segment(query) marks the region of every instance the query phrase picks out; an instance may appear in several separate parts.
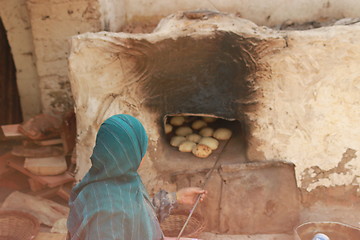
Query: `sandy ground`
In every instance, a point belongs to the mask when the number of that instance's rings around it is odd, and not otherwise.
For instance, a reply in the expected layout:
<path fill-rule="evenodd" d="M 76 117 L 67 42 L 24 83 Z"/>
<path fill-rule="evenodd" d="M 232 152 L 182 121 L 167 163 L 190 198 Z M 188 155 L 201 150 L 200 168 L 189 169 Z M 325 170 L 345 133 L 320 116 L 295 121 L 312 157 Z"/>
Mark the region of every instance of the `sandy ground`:
<path fill-rule="evenodd" d="M 250 235 L 218 235 L 210 233 L 204 233 L 201 235 L 201 239 L 206 240 L 292 240 L 295 238 L 291 235 L 283 234 L 270 234 Z"/>
<path fill-rule="evenodd" d="M 360 205 L 336 206 L 332 206 L 328 207 L 320 203 L 317 203 L 310 208 L 304 209 L 301 213 L 301 222 L 304 223 L 310 221 L 331 221 L 338 222 L 354 226 L 360 228 Z"/>
<path fill-rule="evenodd" d="M 356 204 L 346 204 L 345 202 L 340 205 L 333 205 L 325 204 L 320 202 L 314 203 L 311 207 L 307 208 L 303 208 L 300 213 L 299 225 L 303 223 L 309 222 L 313 222 L 328 221 L 337 222 L 347 224 L 355 227 L 360 228 L 360 201 Z M 222 234 L 220 235 L 212 233 L 205 232 L 198 237 L 204 240 L 297 240 L 295 237 L 295 233 L 283 234 L 270 234 L 248 235 L 228 235 Z M 53 239 L 60 240 L 64 240 L 65 236 L 62 234 L 53 234 L 49 233 L 49 229 L 41 229 L 41 233 L 39 235 L 35 240 L 48 240 Z M 4 144 L 0 144 L 0 154 L 5 152 L 9 150 Z M 8 194 L 0 191 L 0 198 L 2 193 L 6 195 Z M 360 239 L 345 239 L 348 240 L 360 240 Z M 0 203 L 1 206 L 1 200 Z"/>
<path fill-rule="evenodd" d="M 356 227 L 360 228 L 360 205 L 338 206 L 327 206 L 321 203 L 317 203 L 309 208 L 304 208 L 301 212 L 299 225 L 303 223 L 310 222 L 317 222 L 326 221 L 337 222 L 347 224 Z M 202 233 L 200 238 L 204 240 L 297 240 L 295 230 L 293 234 L 270 234 L 248 235 L 219 235 L 211 233 Z M 346 239 L 349 240 L 354 240 L 352 239 Z"/>

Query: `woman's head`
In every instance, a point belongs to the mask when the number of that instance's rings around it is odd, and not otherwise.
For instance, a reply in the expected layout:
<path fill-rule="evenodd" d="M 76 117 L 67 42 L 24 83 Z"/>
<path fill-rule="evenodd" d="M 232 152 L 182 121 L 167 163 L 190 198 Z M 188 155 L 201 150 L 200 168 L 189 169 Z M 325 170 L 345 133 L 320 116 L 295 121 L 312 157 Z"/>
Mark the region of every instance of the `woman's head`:
<path fill-rule="evenodd" d="M 145 154 L 147 147 L 147 136 L 141 123 L 134 117 L 122 114 L 113 116 L 106 120 L 101 126 L 98 132 L 95 145 L 91 159 L 93 165 L 81 181 L 73 188 L 69 202 L 70 211 L 67 225 L 70 233 L 76 239 L 88 239 L 87 235 L 92 239 L 101 239 L 96 237 L 100 235 L 103 239 L 160 239 L 161 231 L 157 222 L 154 222 L 153 215 L 149 214 L 150 209 L 145 200 L 149 201 L 149 197 L 137 171 L 140 163 Z"/>
<path fill-rule="evenodd" d="M 144 128 L 140 121 L 130 115 L 122 114 L 118 115 L 115 115 L 107 119 L 101 126 L 97 134 L 95 146 L 91 157 L 92 165 L 92 171 L 101 172 L 109 178 L 135 174 L 146 152 L 148 144 L 148 139 Z"/>

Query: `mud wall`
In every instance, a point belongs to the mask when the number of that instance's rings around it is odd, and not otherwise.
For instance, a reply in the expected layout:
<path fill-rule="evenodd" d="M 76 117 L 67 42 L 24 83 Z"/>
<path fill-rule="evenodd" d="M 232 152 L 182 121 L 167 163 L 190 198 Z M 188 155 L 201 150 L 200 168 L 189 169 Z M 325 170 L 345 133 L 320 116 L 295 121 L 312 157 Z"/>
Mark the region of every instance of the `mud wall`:
<path fill-rule="evenodd" d="M 273 26 L 284 23 L 285 21 L 300 22 L 299 23 L 317 20 L 324 20 L 334 18 L 352 18 L 359 17 L 360 6 L 360 2 L 353 0 L 344 0 L 340 1 L 334 0 L 322 0 L 318 1 L 304 0 L 295 1 L 281 0 L 266 1 L 262 0 L 207 0 L 191 1 L 192 0 L 172 1 L 170 5 L 167 0 L 125 0 L 127 10 L 126 13 L 128 20 L 154 16 L 166 16 L 174 12 L 179 11 L 199 9 L 217 10 L 223 12 L 234 13 L 243 18 L 248 19 L 259 25 Z"/>
<path fill-rule="evenodd" d="M 359 119 L 360 111 L 358 107 L 360 100 L 360 76 L 358 70 L 358 63 L 360 59 L 359 43 L 360 31 L 360 24 L 349 26 L 336 26 L 304 31 L 291 31 L 286 33 L 287 47 L 276 53 L 263 59 L 268 63 L 271 70 L 271 81 L 263 81 L 259 83 L 263 97 L 261 98 L 258 112 L 250 117 L 254 122 L 252 132 L 253 139 L 251 151 L 260 151 L 262 156 L 251 153 L 253 159 L 281 159 L 295 163 L 298 183 L 304 189 L 311 191 L 320 186 L 330 187 L 337 186 L 353 186 L 359 189 L 360 177 L 359 151 L 360 147 L 360 128 L 356 126 Z"/>
<path fill-rule="evenodd" d="M 74 35 L 89 31 L 97 31 L 101 29 L 101 23 L 98 2 L 94 0 L 90 1 L 74 1 L 64 0 L 60 1 L 56 0 L 47 1 L 37 0 L 28 0 L 27 3 L 30 17 L 36 57 L 36 63 L 39 79 L 44 113 L 60 114 L 71 108 L 73 104 L 68 76 L 67 59 L 69 52 L 69 38 Z"/>
<path fill-rule="evenodd" d="M 0 0 L 0 17 L 7 32 L 7 36 L 11 49 L 16 67 L 16 76 L 23 116 L 23 119 L 26 120 L 34 115 L 38 114 L 41 110 L 40 93 L 37 71 L 35 65 L 34 49 L 32 40 L 33 38 L 30 26 L 30 22 L 27 11 L 25 0 L 14 0 L 10 1 L 4 0 Z"/>
<path fill-rule="evenodd" d="M 259 62 L 263 69 L 254 80 L 256 91 L 256 108 L 252 111 L 247 112 L 250 130 L 248 156 L 251 161 L 283 160 L 294 163 L 299 187 L 308 192 L 320 187 L 353 186 L 358 189 L 359 184 L 360 166 L 357 155 L 360 148 L 360 128 L 356 127 L 359 120 L 360 113 L 358 107 L 360 93 L 357 66 L 360 60 L 359 49 L 360 25 L 335 26 L 305 31 L 275 31 L 257 26 L 248 21 L 231 16 L 226 16 L 200 21 L 181 19 L 177 16 L 173 16 L 163 22 L 157 32 L 152 34 L 99 33 L 82 35 L 73 38 L 70 65 L 71 78 L 79 120 L 79 146 L 82 151 L 79 160 L 79 178 L 89 166 L 88 158 L 94 143 L 96 130 L 104 119 L 112 114 L 124 112 L 133 114 L 143 121 L 150 137 L 150 156 L 146 160 L 150 167 L 155 159 L 160 129 L 155 116 L 144 108 L 139 90 L 128 71 L 134 68 L 134 61 L 130 58 L 126 58 L 127 38 L 137 42 L 145 39 L 153 43 L 165 38 L 175 39 L 182 35 L 190 36 L 194 38 L 212 33 L 214 29 L 233 32 L 242 36 L 252 37 L 266 41 L 275 41 L 273 49 L 263 49 Z M 146 166 L 141 169 L 148 183 L 157 183 L 152 180 L 161 178 L 161 174 Z"/>
<path fill-rule="evenodd" d="M 252 136 L 249 156 L 253 159 L 278 159 L 295 162 L 299 186 L 309 191 L 321 186 L 329 187 L 346 185 L 357 186 L 359 182 L 359 167 L 357 152 L 359 148 L 358 111 L 356 107 L 358 103 L 358 86 L 359 79 L 355 69 L 359 59 L 358 51 L 359 26 L 353 25 L 317 29 L 309 31 L 277 32 L 286 42 L 287 46 L 273 55 L 263 58 L 263 62 L 272 71 L 268 81 L 258 82 L 258 88 L 263 93 L 257 113 L 249 116 L 252 121 Z M 70 51 L 70 38 L 81 33 L 103 31 L 118 31 L 122 25 L 135 20 L 140 21 L 149 18 L 160 18 L 176 11 L 192 9 L 211 9 L 235 13 L 260 25 L 273 26 L 288 21 L 301 22 L 349 17 L 359 17 L 360 3 L 354 0 L 339 1 L 333 0 L 313 1 L 309 0 L 295 1 L 278 0 L 274 1 L 222 1 L 218 0 L 190 1 L 174 1 L 170 4 L 163 0 L 150 1 L 138 0 L 109 1 L 101 0 L 24 0 L 8 1 L 0 0 L 1 6 L 0 15 L 8 31 L 8 36 L 16 64 L 19 89 L 25 118 L 41 111 L 58 114 L 73 106 L 73 99 L 68 74 L 68 58 Z M 75 79 L 76 71 L 92 70 L 90 66 L 97 62 L 97 57 L 90 58 L 76 64 L 77 68 L 72 69 Z M 89 97 L 86 113 L 90 116 L 95 113 L 93 103 L 98 100 Z M 88 164 L 86 154 L 78 161 L 82 174 L 86 171 Z M 90 131 L 89 126 L 97 127 L 101 119 L 97 120 L 79 131 Z M 83 115 L 78 107 L 80 124 L 88 125 Z M 90 137 L 84 147 L 91 149 L 94 138 Z M 74 88 L 73 93 L 78 94 L 79 89 Z M 125 106 L 131 108 L 131 102 Z"/>
<path fill-rule="evenodd" d="M 74 1 L 66 0 L 25 0 L 7 1 L 1 0 L 2 8 L 0 12 L 6 28 L 10 36 L 9 40 L 13 51 L 16 66 L 18 70 L 18 84 L 25 119 L 41 111 L 49 113 L 58 114 L 72 107 L 73 103 L 67 72 L 67 58 L 69 51 L 69 37 L 85 32 L 110 31 L 118 32 L 126 23 L 137 22 L 156 24 L 158 20 L 174 12 L 186 10 L 203 9 L 216 10 L 224 12 L 234 13 L 243 18 L 248 19 L 259 25 L 273 26 L 287 22 L 304 22 L 317 20 L 322 21 L 335 18 L 342 18 L 359 17 L 360 3 L 354 0 L 337 1 L 333 0 L 323 0 L 314 2 L 310 0 L 292 1 L 281 0 L 271 1 L 257 0 L 253 1 L 243 0 L 238 1 L 202 0 L 196 2 L 187 0 L 179 1 L 174 1 L 170 4 L 164 0 L 152 0 L 148 1 L 140 0 L 78 0 Z M 34 60 L 36 64 L 36 70 L 35 69 Z"/>

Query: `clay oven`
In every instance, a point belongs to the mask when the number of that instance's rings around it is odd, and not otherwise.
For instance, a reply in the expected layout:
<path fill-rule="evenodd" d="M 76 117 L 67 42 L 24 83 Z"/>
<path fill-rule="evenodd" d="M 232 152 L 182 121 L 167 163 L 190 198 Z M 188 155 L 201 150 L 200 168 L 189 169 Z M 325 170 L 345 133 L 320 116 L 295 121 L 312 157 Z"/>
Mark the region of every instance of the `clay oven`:
<path fill-rule="evenodd" d="M 304 161 L 300 155 L 290 159 L 285 153 L 287 143 L 293 143 L 291 135 L 285 133 L 293 128 L 296 134 L 308 132 L 302 123 L 312 119 L 307 117 L 303 122 L 287 117 L 295 113 L 286 99 L 291 95 L 297 100 L 307 97 L 308 93 L 300 96 L 284 79 L 284 69 L 295 79 L 297 73 L 307 66 L 291 71 L 291 66 L 299 65 L 296 58 L 287 60 L 294 53 L 300 55 L 302 47 L 312 41 L 311 32 L 304 37 L 299 33 L 290 34 L 258 26 L 249 21 L 230 15 L 216 12 L 194 11 L 174 14 L 162 20 L 152 34 L 113 33 L 109 32 L 89 33 L 73 37 L 71 54 L 69 60 L 71 83 L 75 101 L 78 124 L 78 159 L 79 167 L 78 178 L 82 177 L 87 170 L 96 132 L 102 121 L 113 114 L 128 113 L 141 120 L 149 134 L 149 147 L 146 161 L 140 170 L 143 180 L 151 193 L 161 187 L 169 190 L 189 186 L 201 186 L 207 173 L 220 155 L 220 162 L 209 181 L 211 188 L 208 201 L 198 210 L 207 218 L 207 231 L 235 234 L 244 233 L 267 233 L 291 231 L 297 222 L 299 207 L 298 184 L 296 180 L 303 180 L 303 169 L 295 175 L 295 161 Z M 173 116 L 184 116 L 191 118 L 213 117 L 218 119 L 216 127 L 226 127 L 232 129 L 234 135 L 226 142 L 220 142 L 219 148 L 207 158 L 198 158 L 189 153 L 182 153 L 169 144 L 170 138 L 165 132 L 165 125 Z M 311 99 L 303 105 L 313 111 L 319 105 L 311 105 Z M 279 90 L 280 96 L 274 96 L 274 89 Z M 314 87 L 309 92 L 316 94 L 318 90 Z M 280 109 L 277 101 L 285 102 Z M 313 87 L 310 76 L 306 81 Z M 294 85 L 304 86 L 300 80 Z M 302 108 L 295 112 L 302 116 Z M 339 32 L 349 30 L 340 27 Z M 299 49 L 294 48 L 297 42 Z M 324 39 L 328 37 L 324 31 Z"/>
<path fill-rule="evenodd" d="M 91 124 L 86 126 L 79 126 L 80 139 L 92 139 L 83 143 L 79 142 L 79 152 L 83 152 L 85 146 L 89 148 L 99 125 L 107 116 L 118 113 L 127 113 L 138 117 L 144 124 L 150 138 L 148 170 L 142 177 L 150 181 L 147 187 L 156 188 L 166 183 L 174 188 L 190 186 L 202 186 L 206 174 L 220 156 L 219 164 L 209 181 L 210 190 L 209 199 L 199 210 L 207 220 L 207 229 L 214 232 L 241 233 L 283 232 L 291 230 L 298 217 L 298 199 L 293 164 L 278 161 L 264 162 L 251 162 L 247 156 L 249 113 L 256 110 L 258 92 L 256 88 L 256 81 L 266 79 L 266 66 L 260 61 L 263 56 L 284 44 L 284 39 L 273 37 L 268 30 L 257 29 L 255 25 L 242 19 L 220 13 L 200 11 L 175 14 L 163 20 L 152 34 L 99 33 L 81 35 L 73 39 L 73 52 L 69 59 L 79 124 Z M 174 133 L 165 134 L 165 125 L 176 116 L 184 116 L 188 121 L 210 117 L 218 120 L 208 125 L 216 129 L 224 127 L 231 130 L 233 134 L 229 141 L 220 141 L 219 147 L 208 158 L 199 158 L 190 153 L 184 153 L 169 144 Z M 92 66 L 82 64 L 80 59 L 91 57 L 82 52 L 83 46 L 87 48 L 94 57 Z M 94 122 L 84 121 L 84 117 L 92 111 Z M 87 81 L 92 81 L 92 88 L 87 88 Z M 81 160 L 89 157 L 80 156 Z M 87 148 L 86 154 L 91 154 Z M 265 224 L 272 220 L 272 224 Z"/>

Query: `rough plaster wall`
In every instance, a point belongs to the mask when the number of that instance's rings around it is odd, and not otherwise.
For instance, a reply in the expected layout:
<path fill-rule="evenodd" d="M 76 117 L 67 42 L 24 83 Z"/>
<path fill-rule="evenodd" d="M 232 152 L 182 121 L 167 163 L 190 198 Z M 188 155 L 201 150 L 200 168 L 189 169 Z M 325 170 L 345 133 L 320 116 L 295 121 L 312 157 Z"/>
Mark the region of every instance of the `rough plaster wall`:
<path fill-rule="evenodd" d="M 273 26 L 289 20 L 296 22 L 304 22 L 327 18 L 360 17 L 360 2 L 356 0 L 321 0 L 317 1 L 309 0 L 299 0 L 295 1 L 283 0 L 274 0 L 270 1 L 262 0 L 200 0 L 196 1 L 190 0 L 183 0 L 171 1 L 171 5 L 167 0 L 126 0 L 127 10 L 126 14 L 128 19 L 136 18 L 140 16 L 165 16 L 177 11 L 181 11 L 199 9 L 217 10 L 223 12 L 236 13 L 243 18 L 248 19 L 259 25 Z"/>
<path fill-rule="evenodd" d="M 72 107 L 73 103 L 68 76 L 67 58 L 69 53 L 69 39 L 71 36 L 90 31 L 98 31 L 102 28 L 100 17 L 98 1 L 94 0 L 28 0 L 27 2 L 30 16 L 36 56 L 37 62 L 37 68 L 40 79 L 41 98 L 43 105 L 43 112 L 53 114 L 60 114 Z"/>
<path fill-rule="evenodd" d="M 77 153 L 78 166 L 77 179 L 81 179 L 91 166 L 90 158 L 95 141 L 96 133 L 102 122 L 112 115 L 122 113 L 128 113 L 138 118 L 143 123 L 149 137 L 149 148 L 154 149 L 153 153 L 148 151 L 146 158 L 140 169 L 140 173 L 150 192 L 159 186 L 164 186 L 161 180 L 157 179 L 157 172 L 154 168 L 151 159 L 151 154 L 156 154 L 156 144 L 159 137 L 160 130 L 155 122 L 149 121 L 151 119 L 145 109 L 139 107 L 141 99 L 136 88 L 129 86 L 126 76 L 127 70 L 133 67 L 130 62 L 122 62 L 118 55 L 119 50 L 117 44 L 110 38 L 106 37 L 106 34 L 99 38 L 97 34 L 88 33 L 79 37 L 74 37 L 72 41 L 72 47 L 71 54 L 69 58 L 69 71 L 73 94 L 76 103 L 78 136 Z"/>
<path fill-rule="evenodd" d="M 125 1 L 123 0 L 99 0 L 100 2 L 100 9 L 103 21 L 103 25 L 102 29 L 106 31 L 114 32 L 118 32 L 125 22 L 126 20 L 126 8 Z"/>
<path fill-rule="evenodd" d="M 62 112 L 72 105 L 72 101 L 68 79 L 66 75 L 67 69 L 66 58 L 68 54 L 68 37 L 84 32 L 101 30 L 118 31 L 125 21 L 138 17 L 165 16 L 175 11 L 204 8 L 238 13 L 243 17 L 251 20 L 260 25 L 273 25 L 282 23 L 287 20 L 303 22 L 321 18 L 359 17 L 360 2 L 354 0 L 338 1 L 334 0 L 310 1 L 312 0 L 292 1 L 283 0 L 271 1 L 256 0 L 252 1 L 231 1 L 209 0 L 191 1 L 187 0 L 179 1 L 174 1 L 170 4 L 163 0 L 133 0 L 129 1 L 125 0 L 120 1 L 112 0 L 52 0 L 48 1 L 40 0 L 18 0 L 10 1 L 0 0 L 2 7 L 0 11 L 5 25 L 9 32 L 9 38 L 18 71 L 18 83 L 23 111 L 25 119 L 38 113 L 41 109 L 41 101 L 45 112 L 52 113 Z M 32 42 L 25 10 L 24 2 L 28 2 L 29 12 L 30 14 L 37 60 L 37 69 L 40 76 L 41 100 L 39 100 L 38 77 L 33 68 Z"/>
<path fill-rule="evenodd" d="M 79 133 L 79 172 L 77 176 L 81 178 L 90 165 L 89 158 L 95 139 L 96 132 L 102 121 L 112 114 L 125 112 L 139 117 L 149 131 L 150 141 L 150 148 L 155 149 L 152 154 L 156 155 L 156 145 L 159 137 L 157 125 L 145 117 L 146 110 L 141 107 L 138 89 L 126 84 L 126 71 L 133 68 L 131 60 L 126 61 L 117 54 L 119 43 L 116 39 L 129 37 L 139 39 L 145 38 L 153 42 L 166 35 L 176 38 L 177 34 L 190 34 L 196 26 L 204 33 L 214 31 L 212 24 L 216 24 L 220 30 L 243 31 L 246 36 L 256 36 L 260 38 L 273 37 L 286 40 L 288 44 L 280 45 L 278 49 L 262 56 L 261 63 L 268 66 L 268 74 L 256 82 L 259 94 L 257 111 L 249 114 L 251 135 L 249 152 L 258 154 L 250 154 L 250 159 L 273 160 L 283 160 L 295 163 L 298 186 L 310 191 L 319 186 L 359 185 L 360 165 L 357 155 L 360 145 L 360 130 L 357 126 L 360 116 L 359 104 L 360 97 L 358 64 L 360 60 L 359 42 L 360 26 L 337 26 L 305 31 L 279 32 L 267 30 L 261 27 L 257 28 L 250 22 L 238 25 L 239 21 L 232 18 L 225 21 L 215 18 L 217 23 L 204 21 L 191 25 L 185 22 L 162 23 L 160 28 L 153 34 L 135 35 L 120 33 L 101 33 L 81 35 L 73 38 L 71 56 L 69 60 L 72 85 L 77 110 Z M 158 185 L 153 181 L 157 177 L 151 161 L 150 155 L 142 168 L 147 183 Z M 179 31 L 180 27 L 188 30 Z M 122 96 L 130 96 L 127 100 Z"/>
<path fill-rule="evenodd" d="M 22 110 L 23 118 L 26 120 L 41 112 L 40 92 L 37 74 L 35 64 L 35 60 L 33 55 L 34 49 L 32 42 L 32 36 L 30 28 L 30 23 L 27 12 L 25 0 L 0 0 L 0 16 L 4 24 L 7 31 L 7 36 L 13 56 L 16 68 L 16 75 Z"/>
<path fill-rule="evenodd" d="M 77 115 L 78 140 L 77 149 L 78 171 L 76 177 L 80 180 L 91 166 L 90 158 L 95 141 L 96 133 L 101 123 L 108 117 L 114 114 L 123 113 L 131 114 L 138 118 L 143 123 L 149 137 L 149 150 L 145 160 L 140 169 L 140 174 L 149 191 L 152 192 L 160 187 L 170 190 L 176 187 L 164 181 L 155 168 L 153 163 L 158 156 L 162 155 L 161 150 L 157 148 L 161 130 L 158 121 L 158 115 L 154 116 L 142 103 L 143 99 L 138 84 L 134 84 L 131 71 L 134 67 L 134 62 L 128 55 L 126 50 L 127 44 L 125 39 L 144 39 L 153 43 L 170 37 L 175 39 L 181 36 L 192 35 L 194 31 L 187 22 L 168 21 L 164 20 L 155 34 L 139 34 L 113 33 L 102 32 L 98 33 L 88 33 L 72 37 L 71 52 L 69 59 L 69 69 L 71 85 L 75 102 L 75 107 Z M 235 17 L 231 18 L 213 18 L 211 24 L 199 21 L 192 27 L 199 30 L 199 35 L 212 34 L 214 29 L 212 24 L 217 24 L 221 29 L 231 31 L 242 31 L 248 34 L 268 32 L 272 32 L 262 29 L 253 29 L 257 26 L 249 21 Z M 178 31 L 182 28 L 188 30 Z"/>
<path fill-rule="evenodd" d="M 269 65 L 272 72 L 271 81 L 264 81 L 259 83 L 263 97 L 260 101 L 260 108 L 257 114 L 250 116 L 254 122 L 252 132 L 253 138 L 252 143 L 254 148 L 263 153 L 264 159 L 280 159 L 295 163 L 298 182 L 302 188 L 310 191 L 319 186 L 336 186 L 349 185 L 360 186 L 360 165 L 358 152 L 360 148 L 360 129 L 358 125 L 360 118 L 360 74 L 359 70 L 360 54 L 360 25 L 355 26 L 337 26 L 305 31 L 295 31 L 287 33 L 287 39 L 288 47 L 271 56 L 264 59 Z"/>

